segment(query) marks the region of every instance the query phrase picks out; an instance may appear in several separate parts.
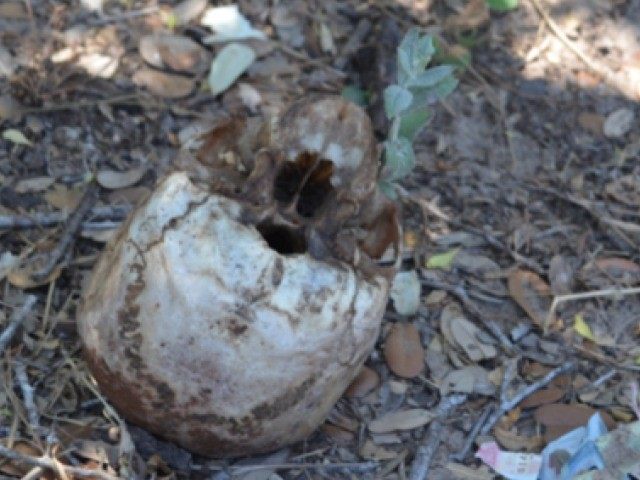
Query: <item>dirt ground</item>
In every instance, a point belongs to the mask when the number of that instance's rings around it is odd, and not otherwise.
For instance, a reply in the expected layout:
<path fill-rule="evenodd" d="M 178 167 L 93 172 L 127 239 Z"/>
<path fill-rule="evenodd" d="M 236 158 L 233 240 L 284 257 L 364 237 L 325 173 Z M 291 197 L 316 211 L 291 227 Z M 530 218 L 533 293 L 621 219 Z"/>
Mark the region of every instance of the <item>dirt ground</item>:
<path fill-rule="evenodd" d="M 383 1 L 238 1 L 241 13 L 268 38 L 246 40 L 258 57 L 229 89 L 214 98 L 205 86 L 210 61 L 221 45 L 202 43 L 211 31 L 200 23 L 201 11 L 172 10 L 178 2 L 74 0 L 1 0 L 0 9 L 0 239 L 0 336 L 19 318 L 20 325 L 1 347 L 0 444 L 0 474 L 12 478 L 102 478 L 383 479 L 482 479 L 495 477 L 473 454 L 481 442 L 495 439 L 504 450 L 538 452 L 552 439 L 580 425 L 597 410 L 611 428 L 636 420 L 632 393 L 640 368 L 640 258 L 638 247 L 640 236 L 640 2 L 633 0 L 521 0 L 517 10 L 490 13 L 484 2 L 459 0 Z M 267 456 L 215 461 L 198 457 L 122 422 L 97 389 L 83 361 L 74 318 L 81 290 L 101 249 L 131 208 L 173 167 L 180 151 L 194 151 L 197 136 L 230 115 L 268 116 L 278 113 L 290 102 L 311 93 L 341 94 L 346 87 L 364 95 L 380 140 L 388 128 L 379 95 L 395 78 L 395 48 L 406 30 L 416 25 L 438 38 L 438 62 L 455 62 L 460 83 L 453 95 L 433 106 L 436 117 L 416 141 L 417 169 L 402 184 L 405 270 L 418 272 L 422 303 L 414 315 L 400 315 L 390 303 L 376 349 L 366 362 L 367 370 L 334 409 L 326 423 L 308 440 Z M 172 68 L 149 68 L 138 49 L 142 35 L 170 30 L 204 45 L 204 54 L 179 76 L 159 77 Z M 418 330 L 425 369 L 408 379 L 394 373 L 384 347 L 396 323 Z M 446 268 L 430 268 L 429 260 L 450 253 Z M 458 406 L 445 410 L 444 400 L 462 393 Z M 496 413 L 486 432 L 473 429 Z M 435 452 L 428 467 L 418 461 L 431 451 Z M 523 393 L 523 385 L 537 383 L 536 391 Z M 76 230 L 67 217 L 84 223 Z"/>

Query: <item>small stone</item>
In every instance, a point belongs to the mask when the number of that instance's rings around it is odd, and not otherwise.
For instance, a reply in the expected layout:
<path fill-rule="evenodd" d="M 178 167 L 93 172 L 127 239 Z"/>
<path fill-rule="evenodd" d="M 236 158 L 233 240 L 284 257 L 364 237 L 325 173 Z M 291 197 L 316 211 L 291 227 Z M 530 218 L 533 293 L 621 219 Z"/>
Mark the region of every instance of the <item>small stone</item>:
<path fill-rule="evenodd" d="M 632 128 L 634 120 L 634 112 L 627 108 L 622 108 L 610 113 L 604 122 L 603 128 L 605 136 L 611 138 L 619 138 L 624 136 Z"/>

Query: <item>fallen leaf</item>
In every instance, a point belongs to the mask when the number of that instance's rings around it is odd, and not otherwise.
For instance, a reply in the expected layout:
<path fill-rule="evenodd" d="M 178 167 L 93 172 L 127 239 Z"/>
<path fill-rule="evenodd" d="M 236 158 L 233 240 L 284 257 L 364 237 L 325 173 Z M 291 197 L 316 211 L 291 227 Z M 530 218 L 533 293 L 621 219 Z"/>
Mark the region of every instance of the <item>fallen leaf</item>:
<path fill-rule="evenodd" d="M 380 377 L 376 371 L 365 365 L 362 368 L 345 392 L 344 396 L 351 398 L 359 398 L 364 396 L 376 388 L 377 388 L 380 383 Z"/>
<path fill-rule="evenodd" d="M 118 189 L 108 193 L 108 197 L 110 204 L 120 204 L 124 203 L 135 206 L 138 204 L 149 195 L 151 191 L 148 187 L 142 186 L 137 186 L 133 187 L 130 187 Z"/>
<path fill-rule="evenodd" d="M 364 444 L 360 448 L 358 452 L 362 458 L 370 460 L 381 461 L 386 460 L 390 460 L 394 459 L 398 457 L 398 453 L 384 448 L 375 444 L 370 440 L 366 440 Z"/>
<path fill-rule="evenodd" d="M 457 254 L 459 249 L 456 248 L 444 253 L 434 255 L 429 258 L 426 263 L 426 268 L 439 269 L 443 269 L 448 270 L 450 269 Z"/>
<path fill-rule="evenodd" d="M 575 272 L 572 264 L 565 256 L 559 255 L 554 255 L 549 263 L 548 276 L 552 292 L 556 295 L 566 294 L 571 291 L 574 281 L 574 276 Z"/>
<path fill-rule="evenodd" d="M 479 340 L 482 333 L 480 329 L 464 317 L 454 317 L 450 323 L 450 330 L 456 342 L 466 353 L 470 360 L 476 362 L 494 357 L 498 354 L 496 348 Z"/>
<path fill-rule="evenodd" d="M 115 74 L 119 65 L 119 59 L 106 55 L 98 53 L 88 53 L 79 56 L 76 65 L 86 71 L 91 76 L 100 78 L 109 79 Z"/>
<path fill-rule="evenodd" d="M 634 123 L 635 117 L 633 110 L 626 108 L 621 108 L 609 114 L 605 120 L 603 126 L 603 130 L 606 137 L 613 138 L 618 138 L 623 137 L 626 133 L 630 131 Z"/>
<path fill-rule="evenodd" d="M 146 88 L 152 93 L 161 97 L 168 98 L 181 98 L 190 94 L 195 89 L 195 82 L 193 79 L 178 75 L 170 74 L 144 67 L 135 72 L 132 79 L 137 86 Z"/>
<path fill-rule="evenodd" d="M 628 259 L 619 257 L 608 257 L 598 259 L 585 265 L 580 272 L 580 277 L 583 282 L 591 288 L 604 288 L 613 284 L 628 286 L 636 285 L 640 283 L 640 265 Z"/>
<path fill-rule="evenodd" d="M 415 270 L 411 270 L 397 273 L 393 281 L 390 293 L 390 297 L 393 301 L 394 309 L 401 315 L 415 315 L 420 305 L 421 283 Z"/>
<path fill-rule="evenodd" d="M 48 190 L 44 195 L 45 200 L 51 205 L 59 210 L 72 211 L 77 207 L 84 194 L 83 190 L 77 189 L 71 189 L 63 185 L 55 184 L 52 189 Z"/>
<path fill-rule="evenodd" d="M 476 28 L 481 26 L 489 20 L 489 9 L 486 0 L 470 0 L 463 9 L 459 13 L 448 17 L 445 22 L 445 28 L 450 29 L 454 29 L 467 30 Z"/>
<path fill-rule="evenodd" d="M 573 329 L 576 333 L 585 338 L 593 342 L 596 342 L 594 335 L 589 325 L 585 321 L 581 314 L 576 314 L 574 318 L 574 322 Z"/>
<path fill-rule="evenodd" d="M 351 432 L 340 427 L 329 423 L 325 423 L 321 428 L 322 432 L 334 442 L 339 445 L 348 445 L 352 443 L 355 439 L 355 435 Z"/>
<path fill-rule="evenodd" d="M 251 48 L 239 43 L 231 43 L 223 47 L 212 62 L 208 77 L 208 82 L 212 95 L 216 96 L 229 88 L 247 69 L 254 61 L 256 57 L 255 53 Z"/>
<path fill-rule="evenodd" d="M 434 412 L 424 409 L 415 408 L 388 413 L 377 419 L 370 421 L 368 425 L 369 430 L 374 433 L 386 433 L 398 430 L 409 430 L 421 427 L 429 423 L 435 416 Z"/>
<path fill-rule="evenodd" d="M 424 368 L 424 349 L 422 345 L 419 332 L 413 324 L 400 322 L 394 324 L 386 338 L 383 351 L 386 362 L 392 372 L 401 377 L 410 378 L 417 376 L 423 372 Z"/>
<path fill-rule="evenodd" d="M 17 267 L 20 262 L 20 258 L 14 255 L 8 251 L 4 251 L 0 256 L 0 281 L 4 279 L 10 271 Z"/>
<path fill-rule="evenodd" d="M 152 34 L 141 37 L 138 47 L 140 55 L 146 62 L 155 67 L 160 68 L 169 68 L 175 71 L 191 73 L 198 73 L 203 72 L 207 69 L 208 63 L 208 54 L 206 50 L 197 43 L 189 38 L 181 35 L 169 34 L 164 33 L 162 34 Z"/>
<path fill-rule="evenodd" d="M 636 174 L 630 174 L 628 175 L 624 175 L 607 184 L 605 187 L 605 192 L 615 200 L 628 206 L 632 207 L 636 207 L 640 206 L 640 176 Z"/>
<path fill-rule="evenodd" d="M 534 413 L 535 420 L 546 427 L 545 440 L 548 442 L 578 427 L 586 425 L 590 417 L 597 411 L 599 412 L 608 429 L 613 430 L 616 424 L 612 417 L 608 413 L 601 410 L 596 410 L 583 404 L 565 404 L 556 403 L 540 406 Z"/>
<path fill-rule="evenodd" d="M 18 193 L 37 192 L 41 192 L 47 189 L 54 183 L 55 179 L 47 176 L 41 177 L 35 177 L 27 179 L 19 180 L 16 184 L 14 190 Z"/>
<path fill-rule="evenodd" d="M 32 142 L 27 139 L 23 133 L 16 129 L 5 129 L 2 134 L 2 138 L 13 143 L 22 145 L 31 146 L 33 145 Z"/>
<path fill-rule="evenodd" d="M 489 379 L 489 372 L 479 366 L 473 365 L 450 371 L 441 382 L 440 387 L 440 391 L 441 395 L 446 395 L 451 392 L 464 393 L 468 393 L 484 395 L 493 395 L 495 392 L 495 387 Z"/>
<path fill-rule="evenodd" d="M 515 270 L 508 276 L 508 289 L 511 296 L 521 308 L 525 311 L 536 326 L 541 327 L 545 326 L 547 321 L 547 317 L 551 302 L 551 292 L 547 283 L 534 272 L 526 270 Z"/>
<path fill-rule="evenodd" d="M 207 0 L 184 0 L 173 7 L 172 12 L 171 12 L 175 20 L 176 25 L 186 25 L 199 16 L 200 16 L 207 6 Z"/>
<path fill-rule="evenodd" d="M 103 187 L 109 189 L 117 189 L 132 186 L 140 180 L 148 170 L 148 166 L 143 165 L 141 166 L 124 171 L 106 170 L 99 170 L 96 174 L 96 181 Z"/>
<path fill-rule="evenodd" d="M 202 39 L 204 43 L 225 42 L 239 40 L 252 39 L 266 40 L 266 34 L 252 27 L 249 21 L 240 12 L 237 5 L 231 3 L 231 5 L 212 7 L 206 10 L 201 20 L 201 25 L 208 27 L 215 33 Z"/>
<path fill-rule="evenodd" d="M 600 115 L 596 113 L 587 112 L 583 112 L 578 115 L 578 122 L 581 127 L 586 130 L 590 133 L 596 136 L 602 136 L 604 132 L 603 131 L 604 118 Z"/>
<path fill-rule="evenodd" d="M 542 389 L 535 392 L 524 399 L 518 406 L 521 408 L 528 408 L 537 407 L 542 405 L 554 403 L 560 400 L 565 394 L 567 390 L 555 387 L 550 387 L 548 388 Z"/>

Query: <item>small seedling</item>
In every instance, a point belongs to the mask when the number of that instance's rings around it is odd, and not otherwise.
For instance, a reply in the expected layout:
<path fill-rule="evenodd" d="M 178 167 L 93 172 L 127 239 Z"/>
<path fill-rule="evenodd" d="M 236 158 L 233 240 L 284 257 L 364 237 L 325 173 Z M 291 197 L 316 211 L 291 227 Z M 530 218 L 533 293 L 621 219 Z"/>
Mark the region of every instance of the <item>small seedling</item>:
<path fill-rule="evenodd" d="M 391 198 L 395 198 L 395 183 L 409 174 L 415 166 L 415 156 L 412 144 L 416 136 L 429 122 L 434 115 L 429 106 L 450 94 L 456 88 L 458 81 L 453 75 L 454 68 L 453 64 L 427 68 L 435 52 L 433 39 L 430 35 L 421 36 L 417 28 L 412 28 L 406 34 L 397 50 L 397 83 L 386 88 L 383 94 L 385 112 L 391 123 L 390 131 L 384 145 L 384 165 L 379 184 L 381 189 Z"/>

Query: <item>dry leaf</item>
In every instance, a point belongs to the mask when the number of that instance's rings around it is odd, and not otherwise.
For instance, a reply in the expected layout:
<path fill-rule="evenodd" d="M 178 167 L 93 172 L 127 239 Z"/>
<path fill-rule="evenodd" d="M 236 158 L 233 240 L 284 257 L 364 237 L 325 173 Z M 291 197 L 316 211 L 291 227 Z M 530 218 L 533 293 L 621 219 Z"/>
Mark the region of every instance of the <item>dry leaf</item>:
<path fill-rule="evenodd" d="M 162 33 L 147 35 L 141 37 L 138 47 L 140 55 L 146 62 L 155 67 L 160 68 L 169 68 L 175 71 L 191 73 L 202 73 L 208 68 L 209 56 L 206 50 L 194 41 L 187 37 L 180 35 Z"/>
<path fill-rule="evenodd" d="M 636 207 L 640 206 L 640 176 L 636 174 L 630 174 L 619 177 L 605 186 L 605 193 L 617 201 L 631 207 Z"/>
<path fill-rule="evenodd" d="M 339 445 L 348 445 L 352 443 L 355 439 L 355 435 L 351 432 L 340 427 L 329 423 L 325 423 L 321 428 L 322 432 L 334 442 Z"/>
<path fill-rule="evenodd" d="M 571 291 L 574 281 L 575 269 L 567 257 L 560 255 L 554 255 L 551 260 L 549 266 L 548 276 L 552 292 L 556 295 L 566 294 Z"/>
<path fill-rule="evenodd" d="M 148 68 L 144 67 L 134 73 L 132 80 L 137 86 L 146 88 L 153 94 L 166 98 L 181 98 L 190 94 L 195 89 L 195 82 L 193 79 L 178 75 L 169 74 Z"/>
<path fill-rule="evenodd" d="M 372 460 L 378 461 L 389 460 L 397 458 L 398 454 L 395 452 L 384 448 L 375 444 L 371 440 L 367 440 L 362 446 L 359 450 L 359 453 L 362 458 Z"/>
<path fill-rule="evenodd" d="M 489 20 L 489 9 L 486 0 L 470 0 L 461 12 L 459 13 L 448 17 L 445 22 L 445 28 L 450 29 L 459 29 L 464 30 L 473 29 L 481 26 Z"/>
<path fill-rule="evenodd" d="M 142 164 L 142 166 L 125 171 L 101 170 L 96 173 L 96 181 L 103 187 L 109 189 L 117 189 L 131 186 L 138 182 L 144 175 L 148 169 L 148 166 Z"/>
<path fill-rule="evenodd" d="M 451 392 L 466 393 L 471 393 L 483 395 L 493 395 L 495 392 L 495 387 L 491 382 L 487 371 L 481 367 L 473 365 L 450 371 L 442 381 L 440 387 L 440 391 L 441 395 L 446 395 Z"/>
<path fill-rule="evenodd" d="M 583 282 L 591 288 L 604 288 L 613 284 L 628 286 L 637 285 L 640 281 L 640 265 L 625 258 L 613 257 L 598 259 L 585 265 L 580 272 L 580 277 Z"/>
<path fill-rule="evenodd" d="M 344 396 L 351 398 L 356 398 L 363 397 L 376 388 L 377 388 L 380 382 L 380 377 L 376 371 L 365 365 L 362 368 L 357 376 L 345 392 Z"/>
<path fill-rule="evenodd" d="M 368 425 L 369 430 L 374 433 L 386 433 L 398 430 L 409 430 L 421 427 L 429 423 L 436 415 L 429 410 L 416 408 L 388 413 L 377 419 L 371 421 Z"/>
<path fill-rule="evenodd" d="M 71 211 L 75 210 L 83 196 L 83 191 L 78 189 L 70 189 L 63 185 L 55 184 L 52 190 L 47 191 L 44 196 L 45 200 L 54 207 L 61 210 Z"/>
<path fill-rule="evenodd" d="M 143 186 L 137 186 L 133 187 L 129 187 L 115 190 L 106 195 L 110 204 L 121 204 L 123 203 L 135 206 L 148 196 L 151 192 L 150 188 Z"/>
<path fill-rule="evenodd" d="M 424 369 L 424 349 L 422 345 L 419 332 L 413 324 L 400 322 L 394 324 L 386 338 L 383 352 L 387 364 L 392 372 L 401 377 L 407 378 L 411 378 L 421 374 Z"/>
<path fill-rule="evenodd" d="M 477 362 L 486 359 L 493 358 L 497 355 L 497 351 L 494 346 L 484 343 L 479 340 L 482 331 L 472 323 L 463 317 L 456 317 L 451 320 L 450 325 L 451 332 L 456 342 L 466 353 L 470 360 Z"/>
<path fill-rule="evenodd" d="M 44 176 L 42 177 L 35 177 L 27 179 L 19 180 L 16 185 L 14 189 L 17 193 L 38 192 L 44 191 L 48 188 L 53 184 L 55 180 L 52 177 Z"/>
<path fill-rule="evenodd" d="M 393 282 L 390 293 L 390 297 L 393 301 L 394 309 L 401 315 L 413 315 L 417 312 L 420 305 L 421 283 L 415 270 L 397 272 Z"/>
<path fill-rule="evenodd" d="M 548 388 L 542 389 L 535 392 L 524 399 L 519 405 L 520 408 L 529 408 L 557 402 L 565 395 L 566 390 L 554 387 L 550 387 Z"/>
<path fill-rule="evenodd" d="M 548 442 L 578 427 L 586 425 L 590 417 L 597 411 L 599 412 L 608 429 L 613 430 L 616 424 L 612 417 L 607 413 L 601 410 L 596 410 L 588 406 L 581 404 L 565 404 L 555 403 L 541 406 L 534 413 L 535 420 L 546 427 L 545 440 Z"/>
<path fill-rule="evenodd" d="M 77 66 L 85 70 L 91 76 L 100 78 L 109 79 L 114 75 L 118 68 L 120 59 L 98 53 L 87 53 L 89 54 L 84 54 L 79 57 L 76 63 Z"/>
<path fill-rule="evenodd" d="M 635 118 L 633 110 L 626 108 L 621 108 L 608 115 L 603 124 L 603 130 L 606 137 L 613 138 L 619 138 L 624 136 L 633 126 Z"/>
<path fill-rule="evenodd" d="M 7 276 L 8 281 L 15 287 L 24 289 L 28 289 L 46 285 L 58 278 L 62 269 L 60 266 L 55 267 L 51 273 L 44 279 L 34 278 L 34 274 L 38 272 L 43 266 L 43 261 L 45 257 L 42 257 L 42 260 L 28 262 L 23 262 L 20 267 L 15 268 L 8 273 Z"/>
<path fill-rule="evenodd" d="M 583 112 L 578 115 L 578 122 L 581 127 L 589 132 L 594 135 L 599 136 L 603 136 L 603 130 L 604 118 L 600 115 L 596 113 Z"/>
<path fill-rule="evenodd" d="M 547 317 L 551 302 L 551 292 L 548 284 L 534 272 L 526 270 L 515 270 L 508 276 L 508 289 L 511 296 L 521 308 L 525 311 L 536 326 L 541 327 L 545 326 Z"/>

